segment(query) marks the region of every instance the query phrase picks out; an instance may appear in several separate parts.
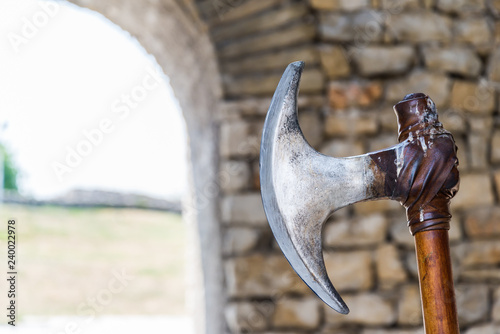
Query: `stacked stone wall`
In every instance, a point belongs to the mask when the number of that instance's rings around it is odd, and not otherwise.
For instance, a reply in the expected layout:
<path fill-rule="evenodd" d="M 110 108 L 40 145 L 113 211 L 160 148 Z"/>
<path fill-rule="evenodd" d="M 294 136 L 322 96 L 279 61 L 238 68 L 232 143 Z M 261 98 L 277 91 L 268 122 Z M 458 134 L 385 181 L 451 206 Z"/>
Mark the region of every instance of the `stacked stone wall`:
<path fill-rule="evenodd" d="M 397 122 L 391 106 L 410 92 L 425 92 L 436 102 L 443 125 L 454 134 L 459 149 L 461 190 L 452 203 L 453 219 L 450 234 L 460 325 L 464 333 L 497 333 L 500 329 L 500 117 L 498 110 L 500 81 L 500 2 L 475 0 L 321 0 L 299 1 L 265 0 L 237 1 L 213 0 L 197 2 L 215 47 L 224 90 L 224 99 L 218 112 L 220 209 L 223 239 L 222 246 L 223 268 L 227 301 L 224 311 L 227 331 L 231 333 L 355 333 L 366 334 L 389 333 L 423 333 L 413 238 L 407 230 L 404 210 L 398 203 L 389 201 L 365 202 L 337 211 L 326 224 L 324 232 L 325 261 L 332 280 L 350 307 L 351 313 L 346 316 L 337 314 L 321 302 L 294 273 L 274 241 L 263 211 L 260 196 L 258 155 L 263 122 L 274 90 L 287 64 L 298 59 L 306 62 L 299 95 L 299 121 L 308 142 L 322 153 L 339 157 L 359 154 L 396 144 Z"/>

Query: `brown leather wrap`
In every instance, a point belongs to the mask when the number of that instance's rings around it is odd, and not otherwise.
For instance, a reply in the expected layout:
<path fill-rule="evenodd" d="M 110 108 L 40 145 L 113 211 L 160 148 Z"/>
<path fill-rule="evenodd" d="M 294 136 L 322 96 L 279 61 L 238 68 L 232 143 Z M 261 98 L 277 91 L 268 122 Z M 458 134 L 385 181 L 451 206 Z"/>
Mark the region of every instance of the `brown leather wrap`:
<path fill-rule="evenodd" d="M 444 129 L 439 121 L 434 103 L 429 97 L 421 93 L 407 95 L 404 100 L 395 105 L 394 109 L 398 117 L 399 131 L 398 142 L 406 142 L 402 156 L 404 160 L 395 179 L 388 177 L 385 186 L 393 189 L 391 198 L 399 201 L 406 209 L 409 229 L 412 235 L 420 231 L 442 229 L 448 230 L 451 217 L 449 206 L 451 198 L 455 195 L 459 187 L 458 160 L 456 156 L 457 149 L 452 135 Z"/>

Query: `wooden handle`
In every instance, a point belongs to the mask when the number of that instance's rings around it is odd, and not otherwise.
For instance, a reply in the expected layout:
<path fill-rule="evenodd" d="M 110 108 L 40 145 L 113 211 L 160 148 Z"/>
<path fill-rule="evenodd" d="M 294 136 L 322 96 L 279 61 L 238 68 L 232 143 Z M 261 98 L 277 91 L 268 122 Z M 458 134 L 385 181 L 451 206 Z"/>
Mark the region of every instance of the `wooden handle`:
<path fill-rule="evenodd" d="M 421 297 L 423 313 L 425 334 L 454 334 L 459 333 L 459 329 L 451 265 L 448 235 L 448 231 L 443 229 L 436 230 L 427 230 L 415 233 L 415 242 L 417 258 Z"/>
<path fill-rule="evenodd" d="M 397 172 L 397 177 L 394 183 L 393 199 L 398 199 L 406 209 L 409 230 L 415 237 L 421 296 L 425 330 L 426 334 L 458 334 L 459 330 L 451 266 L 448 233 L 451 218 L 450 201 L 458 191 L 459 183 L 458 160 L 456 156 L 457 149 L 452 135 L 444 129 L 439 121 L 434 102 L 423 93 L 408 94 L 403 100 L 394 106 L 398 119 L 399 142 L 408 142 L 403 152 L 404 160 Z M 389 180 L 388 188 L 392 185 Z"/>

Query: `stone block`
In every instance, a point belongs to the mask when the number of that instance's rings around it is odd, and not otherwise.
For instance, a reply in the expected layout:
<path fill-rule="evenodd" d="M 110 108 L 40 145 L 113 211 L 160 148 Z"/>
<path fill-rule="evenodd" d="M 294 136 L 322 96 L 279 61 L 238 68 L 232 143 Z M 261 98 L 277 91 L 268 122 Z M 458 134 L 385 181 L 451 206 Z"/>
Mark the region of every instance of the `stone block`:
<path fill-rule="evenodd" d="M 293 331 L 283 330 L 285 331 L 277 330 L 272 330 L 274 331 L 259 332 L 259 334 L 302 334 L 305 332 L 299 331 Z M 332 334 L 336 334 L 338 333 L 334 333 Z M 228 334 L 227 332 L 226 334 Z"/>
<path fill-rule="evenodd" d="M 376 263 L 378 282 L 381 289 L 393 289 L 397 285 L 405 282 L 407 278 L 407 274 L 403 266 L 398 249 L 393 244 L 386 244 L 379 247 L 376 252 Z"/>
<path fill-rule="evenodd" d="M 362 48 L 374 43 L 383 42 L 383 34 L 385 22 L 384 21 L 384 12 L 375 10 L 363 10 L 353 14 L 352 23 L 354 31 L 354 45 L 359 48 Z"/>
<path fill-rule="evenodd" d="M 329 79 L 335 79 L 347 77 L 350 75 L 351 71 L 349 62 L 347 58 L 344 50 L 341 46 L 324 44 L 319 46 L 319 54 L 322 67 Z"/>
<path fill-rule="evenodd" d="M 488 79 L 496 83 L 500 83 L 500 46 L 494 49 L 489 58 L 487 67 L 487 71 Z"/>
<path fill-rule="evenodd" d="M 497 16 L 496 19 L 497 19 L 494 23 L 494 45 L 496 46 L 499 44 L 500 40 L 500 33 L 499 35 L 500 29 L 500 22 L 497 21 L 500 16 Z M 496 2 L 498 2 L 498 0 L 493 0 Z"/>
<path fill-rule="evenodd" d="M 411 285 L 407 285 L 402 288 L 400 295 L 400 299 L 398 305 L 398 325 L 407 326 L 413 326 L 422 325 L 422 309 L 420 300 L 420 296 L 419 287 L 417 283 Z"/>
<path fill-rule="evenodd" d="M 399 45 L 397 46 L 367 46 L 351 52 L 356 63 L 359 72 L 361 76 L 369 77 L 379 75 L 384 75 L 406 73 L 412 66 L 415 60 L 416 52 L 412 46 L 404 45 Z"/>
<path fill-rule="evenodd" d="M 314 334 L 350 334 L 352 333 L 349 329 L 343 328 L 328 327 L 324 327 L 321 331 L 314 332 Z M 278 333 L 281 334 L 290 334 L 288 333 Z M 276 334 L 274 333 L 267 333 L 270 334 Z M 304 334 L 302 333 L 295 333 L 298 334 Z"/>
<path fill-rule="evenodd" d="M 450 243 L 453 243 L 462 241 L 463 237 L 463 233 L 461 225 L 461 215 L 452 211 L 452 217 L 451 226 L 449 232 L 449 239 Z"/>
<path fill-rule="evenodd" d="M 481 266 L 497 266 L 500 262 L 500 242 L 493 240 L 483 240 L 481 241 L 473 241 L 465 245 L 464 244 L 464 248 L 461 260 L 461 264 L 464 268 L 471 267 L 471 268 Z"/>
<path fill-rule="evenodd" d="M 376 81 L 349 81 L 345 82 L 337 81 L 330 82 L 328 89 L 329 104 L 332 109 L 345 109 L 351 107 L 364 107 L 369 106 L 379 101 L 383 92 L 381 83 Z"/>
<path fill-rule="evenodd" d="M 398 129 L 397 117 L 394 112 L 392 104 L 384 104 L 372 111 L 376 114 L 381 126 L 381 132 L 387 132 L 392 133 L 396 136 Z"/>
<path fill-rule="evenodd" d="M 260 148 L 260 139 L 262 132 L 263 122 L 252 122 L 240 120 L 236 120 L 234 121 L 222 123 L 220 129 L 220 155 L 225 158 L 236 157 L 258 156 Z"/>
<path fill-rule="evenodd" d="M 242 39 L 248 36 L 256 35 L 260 33 L 271 31 L 295 21 L 299 20 L 308 14 L 308 8 L 302 3 L 280 8 L 274 10 L 268 11 L 260 15 L 250 17 L 244 20 L 235 21 L 231 24 L 220 25 L 212 28 L 210 32 L 212 39 L 217 45 L 231 40 L 237 40 Z"/>
<path fill-rule="evenodd" d="M 226 322 L 233 333 L 250 333 L 268 328 L 270 315 L 266 312 L 266 308 L 259 304 L 263 304 L 264 303 L 254 302 L 243 302 L 232 302 L 227 305 L 224 311 Z"/>
<path fill-rule="evenodd" d="M 493 301 L 492 316 L 492 320 L 495 322 L 500 322 L 500 287 L 496 287 L 494 291 Z"/>
<path fill-rule="evenodd" d="M 468 211 L 466 216 L 465 223 L 465 231 L 467 235 L 471 238 L 481 238 L 496 237 L 500 236 L 500 224 L 498 223 L 500 220 L 500 207 L 484 207 L 472 211 Z"/>
<path fill-rule="evenodd" d="M 348 328 L 337 328 L 334 326 L 330 327 L 325 327 L 320 331 L 314 332 L 314 334 L 352 334 L 352 331 Z M 289 334 L 287 333 L 280 333 L 283 334 Z M 303 334 L 305 333 L 301 333 L 299 334 Z"/>
<path fill-rule="evenodd" d="M 489 115 L 482 117 L 478 115 L 474 117 L 470 117 L 468 120 L 470 128 L 470 131 L 474 133 L 482 133 L 489 132 L 489 131 L 493 126 L 493 118 Z"/>
<path fill-rule="evenodd" d="M 397 135 L 395 132 L 394 134 L 382 135 L 378 136 L 375 138 L 369 141 L 368 146 L 368 152 L 372 152 L 388 148 L 389 147 L 397 144 Z"/>
<path fill-rule="evenodd" d="M 345 247 L 370 246 L 384 242 L 386 238 L 387 218 L 379 213 L 375 213 L 354 219 L 342 219 L 330 222 L 327 223 L 324 230 L 324 245 L 327 247 Z"/>
<path fill-rule="evenodd" d="M 481 60 L 476 52 L 472 48 L 465 46 L 450 46 L 448 47 L 430 47 L 424 48 L 423 53 L 425 65 L 429 70 L 461 75 L 467 77 L 476 77 L 481 73 L 482 65 Z"/>
<path fill-rule="evenodd" d="M 395 323 L 396 319 L 396 313 L 394 307 L 390 301 L 377 294 L 371 293 L 365 293 L 357 295 L 347 295 L 343 297 L 350 310 L 349 315 L 342 315 L 336 312 L 326 305 L 324 305 L 326 318 L 325 319 L 327 325 L 353 324 L 364 326 L 389 326 Z"/>
<path fill-rule="evenodd" d="M 456 135 L 458 133 L 465 133 L 467 129 L 467 121 L 468 117 L 464 111 L 457 109 L 442 109 L 438 111 L 439 115 L 439 120 L 443 125 L 445 129 L 451 132 Z"/>
<path fill-rule="evenodd" d="M 480 324 L 482 325 L 477 325 L 469 328 L 469 329 L 465 331 L 465 334 L 496 334 L 500 333 L 500 328 L 498 325 L 492 324 Z"/>
<path fill-rule="evenodd" d="M 324 93 L 320 93 L 322 94 L 311 94 L 309 95 L 301 94 L 298 98 L 297 104 L 299 109 L 304 108 L 324 108 L 327 104 L 327 99 Z"/>
<path fill-rule="evenodd" d="M 327 142 L 321 147 L 320 152 L 326 155 L 336 157 L 345 157 L 355 155 L 363 154 L 364 149 L 361 141 L 354 141 L 354 142 L 347 140 L 335 139 Z"/>
<path fill-rule="evenodd" d="M 452 272 L 454 281 L 457 281 L 461 276 L 462 272 L 466 270 L 465 266 L 463 264 L 463 258 L 465 253 L 467 249 L 467 244 L 463 242 L 462 243 L 452 244 L 450 244 L 450 251 L 452 268 Z"/>
<path fill-rule="evenodd" d="M 396 103 L 403 99 L 406 94 L 412 93 L 422 92 L 430 96 L 435 103 L 438 109 L 445 107 L 447 105 L 449 97 L 451 85 L 451 81 L 446 75 L 418 70 L 412 72 L 410 75 L 402 79 L 393 80 L 388 83 L 386 91 L 386 100 L 391 103 Z"/>
<path fill-rule="evenodd" d="M 450 106 L 453 108 L 464 110 L 473 113 L 480 113 L 485 114 L 493 112 L 495 108 L 495 99 L 494 88 L 485 82 L 479 82 L 481 83 L 460 80 L 456 80 L 454 83 L 452 88 Z"/>
<path fill-rule="evenodd" d="M 317 10 L 327 10 L 325 11 L 333 10 L 337 10 L 338 8 L 338 3 L 337 1 L 325 0 L 309 0 L 309 3 L 311 7 Z"/>
<path fill-rule="evenodd" d="M 303 295 L 312 293 L 306 284 L 302 281 L 289 264 L 285 257 L 281 253 L 274 255 L 255 254 L 250 256 L 232 258 L 225 262 L 225 276 L 227 284 L 227 292 L 229 297 L 236 298 L 262 297 L 267 298 L 269 297 L 274 298 L 285 293 L 298 294 Z"/>
<path fill-rule="evenodd" d="M 253 97 L 249 98 L 236 100 L 226 100 L 221 102 L 219 110 L 220 118 L 223 120 L 230 118 L 230 121 L 241 121 L 241 115 L 256 116 L 254 115 L 265 116 L 268 110 L 271 101 L 271 97 L 265 98 L 258 98 Z M 231 117 L 231 115 L 236 115 L 235 117 Z"/>
<path fill-rule="evenodd" d="M 455 143 L 458 149 L 457 150 L 457 157 L 459 160 L 459 171 L 462 173 L 468 170 L 469 168 L 469 157 L 467 153 L 469 149 L 467 144 L 465 140 L 460 136 L 457 136 L 453 139 L 455 139 Z"/>
<path fill-rule="evenodd" d="M 227 125 L 230 127 L 234 126 L 229 122 L 237 122 L 249 124 L 263 124 L 263 120 L 258 122 L 252 121 L 243 121 L 241 116 L 266 116 L 269 107 L 271 103 L 271 97 L 249 97 L 236 100 L 226 100 L 221 102 L 220 105 L 218 118 L 221 120 L 222 126 Z M 316 109 L 325 108 L 327 100 L 324 94 L 318 95 L 320 94 L 300 94 L 297 102 L 299 110 L 306 108 L 314 108 Z M 262 126 L 258 128 L 261 130 Z M 284 70 L 283 64 L 281 64 Z"/>
<path fill-rule="evenodd" d="M 460 189 L 451 202 L 451 207 L 454 209 L 468 209 L 476 207 L 493 205 L 494 201 L 492 185 L 489 175 L 485 174 L 462 174 L 460 177 Z"/>
<path fill-rule="evenodd" d="M 496 18 L 500 18 L 500 1 L 498 0 L 494 0 L 486 2 L 487 6 L 487 7 L 492 15 Z"/>
<path fill-rule="evenodd" d="M 325 252 L 324 257 L 327 271 L 334 282 L 334 286 L 339 292 L 348 291 L 361 291 L 370 289 L 373 285 L 374 279 L 372 268 L 372 254 L 368 251 L 363 251 L 341 252 L 336 251 L 334 252 Z"/>
<path fill-rule="evenodd" d="M 485 9 L 483 1 L 479 0 L 437 0 L 437 8 L 444 12 L 451 14 L 465 15 L 473 13 L 479 13 Z"/>
<path fill-rule="evenodd" d="M 418 266 L 416 260 L 416 255 L 415 250 L 411 250 L 407 251 L 405 256 L 406 268 L 407 268 L 409 273 L 413 279 L 418 279 Z"/>
<path fill-rule="evenodd" d="M 223 253 L 226 255 L 242 254 L 248 252 L 252 250 L 257 246 L 259 239 L 260 234 L 259 230 L 252 228 L 238 227 L 233 228 L 229 228 L 225 230 L 223 241 Z"/>
<path fill-rule="evenodd" d="M 349 110 L 332 112 L 327 115 L 324 123 L 325 133 L 327 136 L 334 137 L 345 137 L 351 135 L 363 136 L 366 135 L 373 135 L 378 132 L 379 126 L 377 115 L 365 112 L 362 112 L 356 109 L 347 109 Z"/>
<path fill-rule="evenodd" d="M 304 70 L 301 77 L 300 90 L 303 94 L 317 94 L 322 93 L 325 87 L 325 78 L 323 72 L 318 69 L 310 69 L 308 70 Z M 273 95 L 276 88 L 275 87 L 272 91 Z"/>
<path fill-rule="evenodd" d="M 470 166 L 472 169 L 483 170 L 487 168 L 489 164 L 488 163 L 488 139 L 487 135 L 483 132 L 484 133 L 470 133 L 468 137 L 470 152 L 469 156 L 470 160 Z M 489 131 L 485 129 L 484 131 Z"/>
<path fill-rule="evenodd" d="M 350 219 L 348 218 L 352 218 L 351 214 L 349 211 L 351 210 L 341 210 L 343 209 L 333 212 L 329 218 L 332 221 Z"/>
<path fill-rule="evenodd" d="M 465 282 L 480 282 L 485 283 L 485 282 L 497 284 L 500 282 L 500 269 L 496 268 L 484 268 L 482 269 L 465 269 L 461 270 L 460 275 L 460 279 Z"/>
<path fill-rule="evenodd" d="M 403 246 L 408 249 L 414 249 L 414 238 L 411 234 L 407 225 L 407 220 L 405 210 L 402 209 L 398 215 L 394 216 L 391 220 L 391 225 L 389 230 L 391 238 L 398 246 Z"/>
<path fill-rule="evenodd" d="M 312 147 L 316 147 L 317 145 L 321 143 L 322 139 L 323 129 L 323 122 L 321 121 L 319 113 L 314 111 L 300 111 L 298 114 L 299 124 L 302 131 L 306 140 Z"/>
<path fill-rule="evenodd" d="M 246 189 L 250 181 L 251 173 L 249 164 L 245 161 L 230 160 L 221 162 L 220 170 L 219 175 L 219 184 L 221 188 L 224 193 L 230 193 L 240 191 Z"/>
<path fill-rule="evenodd" d="M 460 326 L 465 326 L 482 321 L 487 319 L 489 308 L 488 302 L 489 298 L 489 292 L 486 285 L 456 285 L 456 296 L 458 317 Z"/>
<path fill-rule="evenodd" d="M 500 130 L 495 130 L 495 131 L 492 137 L 491 144 L 491 163 L 495 164 L 499 164 L 500 162 Z"/>
<path fill-rule="evenodd" d="M 353 205 L 354 209 L 357 214 L 363 215 L 373 213 L 377 213 L 393 211 L 404 210 L 401 206 L 397 201 L 389 200 L 379 200 L 375 201 L 369 201 L 357 203 Z"/>
<path fill-rule="evenodd" d="M 221 59 L 229 59 L 248 55 L 249 54 L 277 48 L 283 48 L 288 46 L 295 45 L 312 40 L 316 33 L 316 27 L 311 24 L 299 24 L 265 34 L 239 40 L 233 42 L 220 47 L 218 54 Z"/>
<path fill-rule="evenodd" d="M 380 17 L 380 13 L 375 11 L 362 11 L 358 13 L 347 15 L 343 13 L 337 13 L 333 12 L 327 13 L 326 12 L 320 13 L 319 30 L 320 36 L 322 40 L 336 42 L 348 42 L 357 41 L 358 47 L 363 47 L 373 42 L 377 42 L 382 40 L 382 23 Z"/>
<path fill-rule="evenodd" d="M 394 330 L 382 329 L 364 329 L 359 333 L 364 334 L 420 334 L 424 333 L 424 329 L 423 328 L 419 328 L 417 329 L 398 329 Z"/>
<path fill-rule="evenodd" d="M 406 9 L 412 9 L 412 10 L 416 9 L 420 7 L 420 4 L 418 0 L 381 0 L 380 3 L 381 8 L 390 13 L 395 15 L 399 14 L 401 10 Z"/>
<path fill-rule="evenodd" d="M 452 22 L 450 18 L 446 16 L 427 11 L 416 12 L 409 13 L 402 13 L 398 15 L 393 15 L 388 22 L 387 32 L 389 40 L 411 43 L 434 42 L 439 42 L 446 43 L 451 41 L 452 35 Z"/>
<path fill-rule="evenodd" d="M 352 25 L 352 19 L 348 16 L 337 13 L 321 13 L 319 17 L 320 21 L 319 30 L 321 38 L 324 40 L 336 42 L 348 42 L 354 39 L 354 31 Z"/>
<path fill-rule="evenodd" d="M 257 159 L 252 162 L 252 173 L 251 182 L 252 190 L 256 191 L 260 191 L 260 169 L 259 160 Z"/>
<path fill-rule="evenodd" d="M 435 5 L 435 0 L 424 0 L 423 3 L 423 8 L 428 9 L 426 10 L 433 9 L 434 9 Z"/>
<path fill-rule="evenodd" d="M 238 2 L 236 7 L 223 2 L 214 4 L 214 2 L 210 1 L 205 2 L 205 6 L 200 3 L 200 9 L 202 12 L 211 16 L 209 20 L 210 25 L 215 26 L 243 19 L 244 18 L 264 11 L 282 2 L 282 0 L 256 0 L 252 1 L 248 1 L 243 3 Z"/>
<path fill-rule="evenodd" d="M 267 226 L 267 219 L 264 212 L 260 193 L 249 193 L 247 194 L 241 194 L 224 196 L 221 201 L 221 218 L 224 223 L 237 224 L 245 224 L 253 226 Z"/>
<path fill-rule="evenodd" d="M 494 173 L 494 181 L 495 183 L 497 196 L 499 196 L 500 194 L 500 170 L 496 170 Z"/>
<path fill-rule="evenodd" d="M 455 42 L 473 45 L 480 52 L 484 52 L 492 47 L 493 41 L 493 25 L 487 17 L 470 17 L 465 19 L 455 20 L 454 22 Z"/>
<path fill-rule="evenodd" d="M 300 60 L 304 61 L 309 69 L 310 68 L 319 62 L 319 55 L 317 49 L 311 46 L 307 46 L 303 47 L 286 48 L 285 50 L 274 51 L 263 54 L 250 57 L 241 58 L 237 58 L 233 60 L 225 61 L 220 63 L 221 72 L 225 74 L 233 74 L 238 75 L 245 74 L 249 74 L 274 70 L 279 70 L 283 71 L 289 63 Z M 269 102 L 265 110 L 266 112 L 269 105 Z"/>
<path fill-rule="evenodd" d="M 314 297 L 313 298 L 299 299 L 281 298 L 276 301 L 275 310 L 272 320 L 273 327 L 285 327 L 289 328 L 292 327 L 297 329 L 312 330 L 319 327 L 321 319 L 321 309 L 320 304 L 321 302 L 318 298 Z"/>
<path fill-rule="evenodd" d="M 338 10 L 349 12 L 364 9 L 370 7 L 370 0 L 334 0 L 336 1 L 328 0 L 310 0 L 309 2 L 312 7 L 317 10 L 333 11 Z"/>
<path fill-rule="evenodd" d="M 231 97 L 238 96 L 272 96 L 283 74 L 271 74 L 269 75 L 262 75 L 248 76 L 236 79 L 227 75 L 223 81 L 226 95 Z M 304 70 L 301 78 L 300 91 L 308 94 L 321 92 L 324 88 L 324 78 L 321 71 L 313 68 Z"/>

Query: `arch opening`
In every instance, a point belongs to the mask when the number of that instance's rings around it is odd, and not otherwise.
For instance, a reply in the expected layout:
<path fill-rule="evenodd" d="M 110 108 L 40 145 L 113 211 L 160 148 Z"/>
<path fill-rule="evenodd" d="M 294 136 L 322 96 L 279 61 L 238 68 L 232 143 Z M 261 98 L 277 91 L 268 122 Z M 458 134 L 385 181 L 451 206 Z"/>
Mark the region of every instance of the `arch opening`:
<path fill-rule="evenodd" d="M 176 1 L 164 2 L 162 10 L 140 9 L 141 5 L 130 2 L 119 7 L 94 1 L 74 1 L 75 5 L 87 8 L 100 13 L 136 38 L 149 54 L 153 55 L 164 73 L 168 76 L 183 113 L 187 130 L 189 163 L 187 176 L 189 183 L 187 200 L 184 204 L 185 210 L 185 218 L 191 226 L 191 261 L 193 270 L 190 274 L 191 278 L 197 280 L 193 285 L 194 304 L 199 318 L 205 319 L 198 323 L 199 331 L 214 332 L 222 332 L 222 279 L 220 257 L 220 237 L 216 206 L 216 193 L 212 192 L 213 178 L 217 169 L 216 146 L 215 114 L 220 96 L 220 86 L 214 57 L 208 37 L 201 30 L 201 21 L 195 18 L 195 12 L 184 6 L 179 6 Z M 89 122 L 82 139 L 76 138 L 70 149 L 81 156 L 93 151 L 98 153 L 99 149 L 80 142 L 93 144 L 101 134 L 105 137 L 105 130 L 109 130 L 110 125 L 98 118 L 97 126 Z M 139 84 L 130 85 L 125 90 L 125 94 L 132 98 L 132 103 L 147 101 L 148 89 L 155 81 L 159 83 L 156 69 L 152 68 L 137 76 Z M 19 44 L 19 50 L 33 48 L 38 44 L 43 42 L 43 34 L 49 35 L 50 30 L 63 16 L 50 17 L 49 13 L 36 3 L 40 9 L 28 13 L 28 19 L 35 17 L 40 10 L 51 18 L 45 27 L 37 27 L 39 36 L 29 40 L 27 44 Z M 118 94 L 110 103 L 121 108 L 121 117 L 127 113 L 131 115 L 134 108 Z M 86 95 L 90 98 L 95 87 L 87 87 Z M 57 2 L 51 2 L 59 6 L 68 4 Z M 154 155 L 164 155 L 169 153 L 155 152 Z M 74 56 L 69 55 L 68 59 L 75 61 Z M 205 61 L 199 62 L 201 55 Z M 126 105 L 131 110 L 125 111 Z"/>

